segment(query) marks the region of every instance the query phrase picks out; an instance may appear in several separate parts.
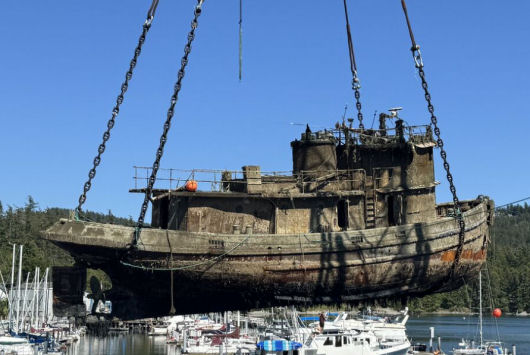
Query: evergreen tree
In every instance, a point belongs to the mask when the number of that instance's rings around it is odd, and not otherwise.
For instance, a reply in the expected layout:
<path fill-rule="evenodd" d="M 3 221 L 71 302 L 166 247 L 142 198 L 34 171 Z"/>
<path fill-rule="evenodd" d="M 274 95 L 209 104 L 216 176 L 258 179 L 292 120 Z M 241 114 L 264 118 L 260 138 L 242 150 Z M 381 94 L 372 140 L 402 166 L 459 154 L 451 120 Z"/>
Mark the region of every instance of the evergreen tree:
<path fill-rule="evenodd" d="M 530 312 L 530 206 L 526 204 L 509 206 L 496 211 L 495 222 L 491 230 L 491 240 L 489 244 L 487 263 L 483 273 L 483 302 L 486 307 L 498 307 L 507 312 Z M 72 265 L 74 260 L 63 250 L 38 235 L 61 218 L 67 218 L 71 212 L 67 209 L 55 208 L 39 209 L 38 203 L 29 195 L 24 207 L 3 206 L 0 201 L 0 270 L 5 277 L 10 271 L 12 258 L 12 244 L 24 244 L 24 272 L 33 271 L 37 265 L 42 269 L 46 267 Z M 470 280 L 467 285 L 457 290 L 443 294 L 435 294 L 419 298 L 412 298 L 409 303 L 410 310 L 423 311 L 462 311 L 470 308 L 476 312 L 478 308 L 478 280 Z M 84 216 L 90 220 L 103 223 L 111 223 L 134 226 L 133 218 L 121 218 L 114 216 L 109 209 L 107 213 L 85 212 Z M 105 281 L 105 288 L 110 287 L 110 283 Z M 3 306 L 0 302 L 0 315 Z"/>

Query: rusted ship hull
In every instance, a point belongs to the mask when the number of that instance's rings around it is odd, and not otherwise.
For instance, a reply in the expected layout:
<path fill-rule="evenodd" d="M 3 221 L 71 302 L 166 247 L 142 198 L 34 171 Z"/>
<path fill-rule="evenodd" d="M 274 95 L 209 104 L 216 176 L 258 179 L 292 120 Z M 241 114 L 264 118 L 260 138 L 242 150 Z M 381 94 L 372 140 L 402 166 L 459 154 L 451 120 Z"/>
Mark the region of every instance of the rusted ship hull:
<path fill-rule="evenodd" d="M 68 220 L 62 220 L 45 231 L 43 237 L 72 253 L 79 265 L 103 269 L 111 278 L 114 287 L 105 294 L 113 303 L 113 313 L 123 319 L 167 315 L 172 303 L 176 312 L 180 314 L 263 307 L 282 304 L 349 303 L 371 299 L 404 297 L 454 289 L 460 285 L 463 279 L 475 275 L 485 260 L 493 211 L 493 201 L 482 197 L 476 200 L 462 202 L 466 227 L 465 240 L 460 259 L 453 275 L 449 277 L 459 245 L 458 228 L 455 218 L 445 216 L 450 205 L 437 205 L 438 217 L 435 221 L 380 228 L 339 232 L 287 234 L 219 234 L 160 229 L 143 229 L 137 249 L 129 248 L 135 229 L 128 227 Z"/>

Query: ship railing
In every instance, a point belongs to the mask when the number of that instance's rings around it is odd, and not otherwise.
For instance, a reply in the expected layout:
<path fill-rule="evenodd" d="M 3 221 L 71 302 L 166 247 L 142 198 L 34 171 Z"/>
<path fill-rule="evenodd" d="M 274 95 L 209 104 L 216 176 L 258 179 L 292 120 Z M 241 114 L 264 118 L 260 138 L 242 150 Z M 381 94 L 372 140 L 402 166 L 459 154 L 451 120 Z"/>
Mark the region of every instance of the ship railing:
<path fill-rule="evenodd" d="M 242 170 L 238 170 L 194 169 L 160 168 L 158 171 L 155 189 L 175 190 L 184 188 L 187 181 L 193 180 L 198 183 L 201 190 L 222 192 L 229 190 L 228 186 L 240 185 L 243 186 L 249 184 L 245 176 L 246 172 Z M 133 166 L 134 172 L 133 180 L 135 190 L 142 189 L 146 187 L 148 181 L 152 171 L 152 167 Z M 271 178 L 295 179 L 291 171 L 261 171 L 260 175 L 262 179 L 262 184 L 273 183 L 276 181 L 267 181 L 267 178 Z"/>
<path fill-rule="evenodd" d="M 431 125 L 421 125 L 417 126 L 405 126 L 405 130 L 408 141 L 416 144 L 420 144 L 433 143 L 434 141 L 432 129 Z"/>
<path fill-rule="evenodd" d="M 174 190 L 183 189 L 187 181 L 193 180 L 197 182 L 201 191 L 229 192 L 242 192 L 248 189 L 248 185 L 256 184 L 255 177 L 251 176 L 249 171 L 237 170 L 190 169 L 159 168 L 155 189 L 168 190 Z M 330 182 L 339 183 L 342 189 L 355 190 L 365 190 L 366 173 L 364 169 L 351 169 L 347 170 L 333 170 L 301 171 L 294 173 L 290 171 L 263 171 L 258 173 L 259 185 L 278 184 L 285 184 L 288 191 L 290 186 L 301 186 L 302 193 L 309 192 L 316 192 L 326 189 Z M 152 171 L 151 167 L 134 166 L 134 190 L 145 189 Z"/>
<path fill-rule="evenodd" d="M 366 129 L 362 130 L 355 128 L 347 129 L 350 136 L 358 141 L 365 143 L 387 143 L 398 142 L 400 139 L 400 135 L 395 126 L 384 129 Z M 419 143 L 429 143 L 434 142 L 432 133 L 432 129 L 430 125 L 403 125 L 402 129 L 403 131 L 403 139 L 410 142 L 418 144 Z M 341 144 L 345 144 L 345 140 L 344 129 L 335 129 L 330 131 Z"/>

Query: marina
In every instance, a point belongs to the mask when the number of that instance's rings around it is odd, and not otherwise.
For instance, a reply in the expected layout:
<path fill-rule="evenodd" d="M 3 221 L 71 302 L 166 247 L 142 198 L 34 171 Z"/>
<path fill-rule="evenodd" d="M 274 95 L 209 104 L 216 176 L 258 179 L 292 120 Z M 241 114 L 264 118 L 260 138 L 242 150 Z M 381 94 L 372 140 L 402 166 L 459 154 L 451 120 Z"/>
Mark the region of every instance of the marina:
<path fill-rule="evenodd" d="M 70 355 L 107 354 L 120 354 L 125 353 L 133 355 L 147 354 L 162 355 L 170 355 L 180 352 L 179 348 L 174 345 L 167 345 L 164 338 L 147 336 L 142 334 L 111 334 L 104 338 L 87 336 L 70 350 Z M 428 327 L 435 327 L 435 337 L 441 337 L 442 343 L 442 348 L 446 354 L 451 354 L 452 349 L 457 347 L 461 340 L 461 336 L 474 336 L 477 332 L 476 324 L 479 322 L 477 317 L 466 317 L 462 315 L 453 316 L 433 316 L 411 317 L 407 323 L 407 333 L 412 344 L 417 343 L 429 344 L 430 336 Z M 498 328 L 503 340 L 511 348 L 511 344 L 517 344 L 517 354 L 530 354 L 530 319 L 523 317 L 504 316 L 502 322 L 498 322 Z M 497 338 L 495 321 L 487 317 L 484 323 L 485 339 L 493 340 Z"/>
<path fill-rule="evenodd" d="M 11 78 L 8 94 L 22 81 L 24 101 L 9 98 L 29 119 L 22 131 L 31 133 L 33 117 L 41 116 L 28 102 L 42 108 L 42 116 L 69 120 L 60 133 L 65 136 L 59 147 L 54 125 L 36 130 L 46 141 L 17 138 L 6 151 L 19 158 L 3 165 L 18 168 L 22 160 L 32 166 L 31 181 L 13 181 L 5 186 L 39 187 L 45 196 L 42 207 L 28 194 L 24 207 L 0 202 L 0 355 L 530 355 L 530 208 L 525 186 L 519 183 L 527 164 L 516 138 L 527 122 L 515 129 L 497 121 L 516 105 L 502 100 L 514 83 L 500 86 L 497 95 L 481 93 L 492 85 L 459 82 L 476 69 L 474 81 L 496 77 L 473 50 L 474 65 L 462 65 L 436 50 L 458 52 L 459 59 L 472 57 L 460 42 L 467 34 L 453 31 L 466 23 L 464 32 L 483 31 L 504 21 L 493 17 L 509 7 L 513 24 L 526 4 L 468 8 L 463 4 L 445 14 L 451 19 L 436 23 L 444 10 L 438 3 L 395 1 L 295 3 L 195 0 L 175 2 L 151 1 L 98 11 L 98 23 L 80 24 L 93 11 L 84 4 L 57 6 L 57 18 L 40 24 L 35 11 L 22 10 L 32 20 L 13 32 L 27 54 L 39 23 L 47 46 L 59 37 L 61 51 L 83 48 L 83 60 L 75 61 L 76 74 L 71 73 L 69 52 L 49 57 L 62 62 L 39 95 L 30 94 L 49 69 L 34 73 L 30 84 L 19 73 Z M 121 46 L 129 48 L 129 60 L 96 150 L 85 151 L 102 96 L 108 98 L 108 81 L 88 96 L 83 87 L 100 80 L 98 69 L 109 68 L 101 77 L 111 77 L 122 60 Z M 226 19 L 237 20 L 237 37 L 237 80 L 228 78 L 224 54 L 229 41 Z M 83 92 L 82 110 L 47 112 L 44 102 L 57 93 L 64 111 L 78 92 Z M 169 51 L 166 35 L 182 32 L 183 52 Z M 122 122 L 130 124 L 116 151 L 106 154 Z M 171 87 L 163 112 L 151 107 L 151 98 L 159 107 L 162 88 Z M 69 172 L 87 169 L 77 163 L 89 154 L 92 158 L 83 178 Z M 489 16 L 482 27 L 470 20 L 486 9 Z M 104 61 L 97 64 L 96 42 L 104 43 Z M 65 69 L 76 82 L 54 83 Z M 243 43 L 243 18 L 251 30 L 251 41 Z M 118 22 L 124 42 L 106 31 L 115 27 Z M 47 206 L 65 206 L 65 196 L 79 196 L 69 208 Z M 17 119 L 5 124 L 7 130 L 23 117 L 17 111 L 9 114 Z M 484 40 L 482 52 L 495 56 L 490 42 Z M 33 56 L 28 71 L 47 59 Z M 467 37 L 471 47 L 486 34 Z M 167 80 L 166 62 L 170 56 L 172 79 Z M 26 146 L 33 147 L 28 157 L 18 155 Z M 521 176 L 504 173 L 515 166 Z M 69 29 L 65 35 L 45 30 Z M 39 163 L 24 158 L 41 155 Z M 139 37 L 133 38 L 133 17 Z M 96 37 L 75 31 L 96 31 Z M 513 91 L 526 94 L 528 85 Z M 122 171 L 126 162 L 133 176 Z M 168 23 L 166 15 L 180 14 Z M 110 175 L 100 174 L 110 164 Z M 377 53 L 375 43 L 386 48 Z M 103 212 L 93 212 L 92 202 Z M 285 8 L 270 12 L 278 4 Z"/>
<path fill-rule="evenodd" d="M 182 346 L 175 344 L 167 344 L 166 336 L 159 336 L 155 337 L 136 332 L 123 332 L 115 333 L 111 332 L 107 336 L 101 337 L 89 335 L 85 335 L 77 342 L 68 347 L 65 353 L 69 355 L 90 355 L 119 354 L 142 355 L 142 354 L 167 355 L 182 354 Z M 458 343 L 461 342 L 461 336 L 471 336 L 477 333 L 476 325 L 478 321 L 477 317 L 468 318 L 461 315 L 453 316 L 433 316 L 411 317 L 407 323 L 407 332 L 411 343 L 420 343 L 428 345 L 430 340 L 429 327 L 435 327 L 435 338 L 440 337 L 444 353 L 452 355 L 452 349 L 458 347 Z M 530 354 L 530 335 L 527 331 L 530 327 L 530 318 L 507 316 L 498 324 L 498 330 L 504 342 L 509 345 L 510 352 L 512 344 L 517 344 L 517 354 Z M 484 321 L 485 339 L 492 340 L 497 339 L 495 322 L 489 318 Z"/>
<path fill-rule="evenodd" d="M 516 345 L 507 346 L 506 340 L 500 341 L 499 322 L 495 322 L 496 340 L 485 340 L 483 329 L 482 294 L 482 273 L 479 273 L 479 303 L 478 324 L 471 333 L 469 325 L 473 318 L 468 316 L 468 328 L 457 345 L 453 345 L 453 338 L 449 337 L 449 351 L 443 335 L 435 333 L 436 325 L 429 326 L 430 336 L 428 343 L 417 343 L 425 338 L 421 334 L 415 339 L 407 327 L 410 316 L 408 307 L 399 312 L 390 309 L 374 311 L 369 307 L 358 310 L 330 312 L 324 309 L 307 313 L 300 313 L 292 306 L 245 312 L 237 311 L 133 320 L 121 320 L 111 315 L 112 303 L 97 295 L 102 292 L 98 279 L 90 279 L 91 296 L 85 292 L 83 308 L 84 316 L 79 318 L 55 316 L 52 298 L 54 290 L 48 281 L 48 268 L 42 277 L 38 268 L 33 272 L 23 273 L 24 246 L 13 245 L 11 276 L 10 282 L 6 284 L 3 274 L 1 291 L 8 303 L 8 319 L 0 324 L 0 352 L 7 354 L 29 355 L 52 354 L 82 354 L 88 347 L 89 352 L 116 346 L 128 346 L 127 353 L 138 347 L 158 347 L 163 353 L 196 354 L 225 354 L 280 355 L 286 352 L 301 355 L 332 355 L 355 354 L 376 355 L 435 354 L 516 355 Z M 493 315 L 495 320 L 501 316 L 501 311 L 495 308 Z M 109 342 L 93 340 L 95 335 L 98 339 L 109 338 Z M 84 341 L 86 332 L 92 337 Z M 166 346 L 156 345 L 161 342 Z M 153 339 L 146 341 L 145 337 Z"/>

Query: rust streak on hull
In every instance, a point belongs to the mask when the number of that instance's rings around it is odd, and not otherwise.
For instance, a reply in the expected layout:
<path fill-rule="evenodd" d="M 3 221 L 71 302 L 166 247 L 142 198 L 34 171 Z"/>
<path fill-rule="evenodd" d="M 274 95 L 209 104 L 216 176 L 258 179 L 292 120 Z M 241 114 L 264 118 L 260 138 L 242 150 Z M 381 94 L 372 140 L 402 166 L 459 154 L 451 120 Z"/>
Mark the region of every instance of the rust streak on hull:
<path fill-rule="evenodd" d="M 409 296 L 453 289 L 459 286 L 463 278 L 475 275 L 485 260 L 489 228 L 489 200 L 478 201 L 465 214 L 467 228 L 463 255 L 453 279 L 447 278 L 459 241 L 454 219 L 444 218 L 428 223 L 349 232 L 305 234 L 301 239 L 299 235 L 215 235 L 207 233 L 186 233 L 154 229 L 143 231 L 143 245 L 135 251 L 129 251 L 127 260 L 140 268 L 121 265 L 133 228 L 63 220 L 46 231 L 45 237 L 73 254 L 77 261 L 93 268 L 101 268 L 111 276 L 113 287 L 106 297 L 114 302 L 117 317 L 132 318 L 167 314 L 170 303 L 169 272 L 151 272 L 150 267 L 174 267 L 174 295 L 177 312 L 186 313 L 218 311 L 224 309 L 240 309 L 297 303 L 359 302 L 366 299 Z M 222 241 L 226 255 L 211 252 L 211 240 Z M 300 242 L 305 253 L 300 253 Z"/>

